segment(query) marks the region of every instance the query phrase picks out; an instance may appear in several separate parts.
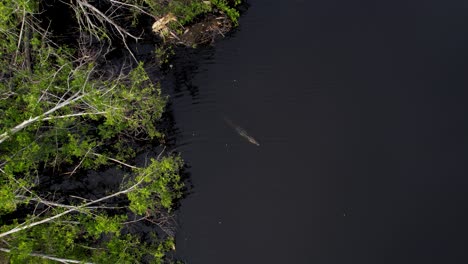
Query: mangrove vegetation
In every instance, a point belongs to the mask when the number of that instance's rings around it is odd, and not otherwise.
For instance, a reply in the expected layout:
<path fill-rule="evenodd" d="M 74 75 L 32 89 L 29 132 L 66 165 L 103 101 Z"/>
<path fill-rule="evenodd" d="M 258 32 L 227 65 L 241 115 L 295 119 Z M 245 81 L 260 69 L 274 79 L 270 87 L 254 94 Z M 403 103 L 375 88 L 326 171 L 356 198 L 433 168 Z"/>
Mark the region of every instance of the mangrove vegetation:
<path fill-rule="evenodd" d="M 167 63 L 174 45 L 194 46 L 211 42 L 237 24 L 239 0 L 171 0 L 73 0 L 69 1 L 39 0 L 5 0 L 0 3 L 0 263 L 163 263 L 174 262 L 171 251 L 175 250 L 174 232 L 170 219 L 178 200 L 183 196 L 184 185 L 180 175 L 183 165 L 181 157 L 167 150 L 163 116 L 168 98 L 161 91 L 160 84 L 149 77 L 145 65 L 132 47 L 139 41 L 149 41 L 155 44 L 153 61 L 158 65 Z M 103 191 L 91 194 L 82 188 L 57 189 L 52 186 L 61 181 L 61 186 L 94 176 L 93 172 L 106 173 L 116 185 L 99 184 Z"/>

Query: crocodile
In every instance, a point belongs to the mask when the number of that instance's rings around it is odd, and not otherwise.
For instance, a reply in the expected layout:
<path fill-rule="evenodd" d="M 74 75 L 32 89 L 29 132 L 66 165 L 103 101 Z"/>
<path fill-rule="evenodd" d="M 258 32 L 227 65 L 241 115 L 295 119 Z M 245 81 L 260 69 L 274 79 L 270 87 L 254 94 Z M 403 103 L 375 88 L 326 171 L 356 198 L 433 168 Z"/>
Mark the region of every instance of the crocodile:
<path fill-rule="evenodd" d="M 251 143 L 257 146 L 260 146 L 260 143 L 254 138 L 248 134 L 246 130 L 235 124 L 229 119 L 226 117 L 224 117 L 225 122 L 230 126 L 235 129 L 236 132 L 241 136 L 246 139 Z"/>

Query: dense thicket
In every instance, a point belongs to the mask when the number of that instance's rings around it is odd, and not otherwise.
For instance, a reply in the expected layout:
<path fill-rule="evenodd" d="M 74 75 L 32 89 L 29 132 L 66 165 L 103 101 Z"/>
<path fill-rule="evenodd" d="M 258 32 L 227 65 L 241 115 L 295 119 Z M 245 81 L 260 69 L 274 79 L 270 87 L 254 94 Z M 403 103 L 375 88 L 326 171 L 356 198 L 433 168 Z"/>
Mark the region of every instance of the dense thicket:
<path fill-rule="evenodd" d="M 215 8 L 236 22 L 238 14 L 231 3 L 223 0 L 201 1 L 114 0 L 100 1 L 73 0 L 67 6 L 75 15 L 72 19 L 76 28 L 71 28 L 78 41 L 69 47 L 52 42 L 58 38 L 45 26 L 44 20 L 53 22 L 53 17 L 45 17 L 47 6 L 36 0 L 6 0 L 0 2 L 0 262 L 23 263 L 46 263 L 51 262 L 74 263 L 117 263 L 168 262 L 166 253 L 176 247 L 171 232 L 151 232 L 151 237 L 144 238 L 131 227 L 145 221 L 164 231 L 164 224 L 176 199 L 180 198 L 183 185 L 179 175 L 183 163 L 179 156 L 162 153 L 147 160 L 144 166 L 136 166 L 134 159 L 143 143 L 164 143 L 164 135 L 158 127 L 167 99 L 161 92 L 159 84 L 151 82 L 142 64 L 137 62 L 127 43 L 140 39 L 138 21 L 143 17 L 159 20 L 169 14 L 174 17 L 161 36 L 183 34 L 183 26 Z M 114 176 L 121 181 L 119 187 L 92 199 L 79 198 L 80 193 L 50 194 L 44 180 L 59 177 L 79 177 L 91 170 L 101 170 L 110 166 L 119 166 L 122 173 Z M 116 38 L 128 51 L 128 59 L 122 58 L 117 65 L 111 65 L 105 59 Z"/>

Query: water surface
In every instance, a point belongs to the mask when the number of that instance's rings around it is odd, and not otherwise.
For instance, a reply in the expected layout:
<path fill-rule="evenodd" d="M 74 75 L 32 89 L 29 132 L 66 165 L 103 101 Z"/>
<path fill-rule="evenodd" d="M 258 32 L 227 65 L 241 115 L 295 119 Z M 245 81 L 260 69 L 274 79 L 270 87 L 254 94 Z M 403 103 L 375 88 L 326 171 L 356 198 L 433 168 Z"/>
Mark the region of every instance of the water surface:
<path fill-rule="evenodd" d="M 467 105 L 468 93 L 468 3 L 461 1 L 325 1 L 277 1 L 257 0 L 241 18 L 239 29 L 228 38 L 190 56 L 195 61 L 188 65 L 184 54 L 175 62 L 174 79 L 178 81 L 171 91 L 175 120 L 178 126 L 177 145 L 190 167 L 193 190 L 179 209 L 178 257 L 190 263 L 465 263 L 467 258 L 468 146 Z M 258 140 L 260 147 L 249 143 L 224 121 L 225 116 Z"/>

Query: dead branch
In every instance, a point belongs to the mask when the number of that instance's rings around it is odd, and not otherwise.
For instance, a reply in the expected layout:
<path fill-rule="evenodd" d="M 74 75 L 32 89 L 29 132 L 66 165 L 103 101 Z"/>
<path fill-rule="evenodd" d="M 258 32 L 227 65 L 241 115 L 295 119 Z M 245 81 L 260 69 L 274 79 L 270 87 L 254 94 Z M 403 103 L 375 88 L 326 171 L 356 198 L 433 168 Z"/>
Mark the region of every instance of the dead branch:
<path fill-rule="evenodd" d="M 156 18 L 155 16 L 148 12 L 141 8 L 143 7 L 135 5 L 134 5 L 118 1 L 114 0 L 109 0 L 111 3 L 116 4 L 123 6 L 127 6 L 127 7 L 135 9 L 140 11 L 140 12 L 145 14 L 154 18 Z"/>
<path fill-rule="evenodd" d="M 100 157 L 105 157 L 105 158 L 117 163 L 123 165 L 132 169 L 138 169 L 138 167 L 130 165 L 121 161 L 119 161 L 119 160 L 104 156 L 100 154 L 96 153 L 90 153 L 93 155 Z"/>
<path fill-rule="evenodd" d="M 72 96 L 65 101 L 57 105 L 43 114 L 27 120 L 18 125 L 6 132 L 2 134 L 0 134 L 0 144 L 2 143 L 12 135 L 18 132 L 44 117 L 45 117 L 66 106 L 83 98 L 86 95 L 80 95 L 81 92 L 77 92 Z"/>
<path fill-rule="evenodd" d="M 126 189 L 107 196 L 101 198 L 70 209 L 58 214 L 44 219 L 39 221 L 26 224 L 22 223 L 21 225 L 1 234 L 0 232 L 0 238 L 38 225 L 49 222 L 53 220 L 61 217 L 75 211 L 79 211 L 84 209 L 89 206 L 109 199 L 120 195 L 128 193 L 132 191 L 136 188 L 147 178 L 147 174 L 136 183 L 130 187 Z"/>
<path fill-rule="evenodd" d="M 64 263 L 68 263 L 89 264 L 93 264 L 95 263 L 88 262 L 84 262 L 82 261 L 69 259 L 61 258 L 56 257 L 38 253 L 29 253 L 28 255 L 42 258 L 59 262 Z M 11 250 L 6 248 L 0 248 L 0 251 L 8 253 L 12 252 L 11 251 Z"/>
<path fill-rule="evenodd" d="M 84 27 L 88 32 L 94 35 L 99 38 L 98 32 L 105 33 L 104 25 L 109 24 L 117 33 L 120 37 L 125 47 L 135 61 L 138 62 L 135 56 L 127 44 L 126 37 L 129 37 L 137 41 L 141 38 L 132 34 L 122 27 L 116 22 L 117 18 L 113 13 L 118 9 L 124 5 L 127 9 L 129 5 L 130 7 L 136 8 L 135 6 L 117 1 L 111 1 L 112 7 L 108 11 L 109 15 L 105 14 L 93 5 L 89 4 L 87 0 L 76 0 L 76 6 L 73 4 L 69 4 L 74 10 L 76 14 L 80 27 Z"/>
<path fill-rule="evenodd" d="M 55 116 L 43 118 L 42 120 L 47 120 L 60 119 L 72 117 L 84 116 L 91 115 L 103 115 L 108 113 L 109 112 L 104 112 L 100 111 L 102 112 L 97 112 L 83 113 L 69 114 L 67 115 Z"/>
<path fill-rule="evenodd" d="M 34 195 L 38 198 L 31 198 L 26 196 L 20 195 L 16 195 L 16 198 L 20 201 L 33 201 L 39 203 L 37 204 L 42 204 L 53 207 L 65 208 L 70 209 L 77 208 L 77 206 L 62 204 L 50 201 L 48 201 L 36 195 Z M 113 207 L 109 206 L 88 206 L 88 207 L 81 208 L 86 210 L 107 209 L 111 210 L 115 209 L 121 209 L 126 207 L 117 206 Z"/>

